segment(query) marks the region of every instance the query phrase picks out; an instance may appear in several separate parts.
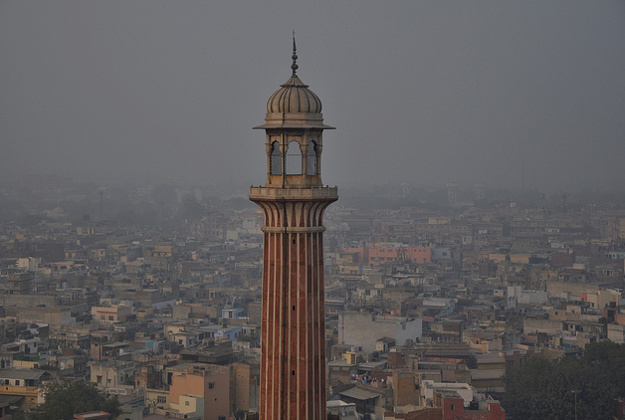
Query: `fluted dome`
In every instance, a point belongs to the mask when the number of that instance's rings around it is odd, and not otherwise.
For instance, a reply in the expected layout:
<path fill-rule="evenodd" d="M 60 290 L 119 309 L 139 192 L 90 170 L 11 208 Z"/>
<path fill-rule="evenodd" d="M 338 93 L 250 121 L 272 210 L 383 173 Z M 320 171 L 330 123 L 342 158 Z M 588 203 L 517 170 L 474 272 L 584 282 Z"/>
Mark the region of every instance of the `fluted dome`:
<path fill-rule="evenodd" d="M 267 113 L 313 113 L 320 114 L 322 110 L 322 105 L 318 96 L 309 89 L 307 85 L 302 82 L 296 74 L 293 74 L 287 82 L 281 85 L 281 88 L 272 94 L 267 103 Z"/>

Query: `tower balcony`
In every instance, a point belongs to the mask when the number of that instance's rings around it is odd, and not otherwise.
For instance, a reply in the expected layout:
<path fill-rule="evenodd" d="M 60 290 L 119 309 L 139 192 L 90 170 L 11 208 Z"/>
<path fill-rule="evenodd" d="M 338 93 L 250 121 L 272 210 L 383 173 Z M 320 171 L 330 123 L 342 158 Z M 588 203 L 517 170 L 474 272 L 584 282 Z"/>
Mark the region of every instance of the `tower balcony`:
<path fill-rule="evenodd" d="M 338 198 L 338 188 L 326 186 L 300 187 L 279 188 L 258 186 L 258 187 L 251 186 L 250 191 L 250 200 L 255 201 L 264 201 L 268 200 L 275 201 L 283 200 L 294 201 L 336 201 Z"/>

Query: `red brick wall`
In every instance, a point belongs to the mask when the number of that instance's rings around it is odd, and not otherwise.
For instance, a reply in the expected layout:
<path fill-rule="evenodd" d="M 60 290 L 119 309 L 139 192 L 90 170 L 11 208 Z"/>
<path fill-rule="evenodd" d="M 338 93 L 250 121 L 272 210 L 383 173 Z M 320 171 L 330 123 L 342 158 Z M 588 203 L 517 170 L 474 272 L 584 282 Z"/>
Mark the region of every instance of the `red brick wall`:
<path fill-rule="evenodd" d="M 464 419 L 464 400 L 461 398 L 448 398 L 443 398 L 442 404 L 443 412 L 443 419 L 446 420 Z"/>

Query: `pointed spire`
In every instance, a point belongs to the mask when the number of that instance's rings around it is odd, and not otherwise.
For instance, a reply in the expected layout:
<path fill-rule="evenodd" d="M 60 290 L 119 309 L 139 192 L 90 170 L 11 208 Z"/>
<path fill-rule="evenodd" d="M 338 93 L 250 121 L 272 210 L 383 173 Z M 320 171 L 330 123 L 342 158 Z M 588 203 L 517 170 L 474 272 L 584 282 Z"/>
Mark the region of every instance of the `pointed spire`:
<path fill-rule="evenodd" d="M 297 61 L 298 56 L 297 55 L 297 51 L 295 37 L 295 32 L 293 29 L 293 53 L 292 58 L 293 62 L 291 66 L 292 70 L 292 74 L 295 75 L 298 68 Z"/>

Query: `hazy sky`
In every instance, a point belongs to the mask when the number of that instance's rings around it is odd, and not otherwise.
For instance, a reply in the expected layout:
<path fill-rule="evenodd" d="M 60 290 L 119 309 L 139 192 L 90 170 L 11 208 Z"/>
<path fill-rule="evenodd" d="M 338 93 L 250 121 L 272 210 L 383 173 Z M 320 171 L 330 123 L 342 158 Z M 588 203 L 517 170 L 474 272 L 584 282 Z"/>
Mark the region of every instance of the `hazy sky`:
<path fill-rule="evenodd" d="M 625 1 L 334 1 L 52 0 L 0 0 L 0 176 L 16 173 L 54 173 L 98 181 L 131 179 L 140 182 L 158 182 L 262 184 L 265 180 L 264 133 L 251 128 L 264 122 L 266 100 L 290 76 L 291 30 L 296 30 L 301 78 L 322 99 L 325 122 L 338 128 L 324 135 L 323 178 L 326 184 L 344 186 L 406 182 L 418 186 L 438 186 L 454 180 L 467 187 L 477 182 L 519 189 L 523 159 L 527 189 L 558 190 L 588 188 L 625 190 Z"/>

